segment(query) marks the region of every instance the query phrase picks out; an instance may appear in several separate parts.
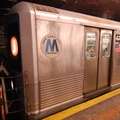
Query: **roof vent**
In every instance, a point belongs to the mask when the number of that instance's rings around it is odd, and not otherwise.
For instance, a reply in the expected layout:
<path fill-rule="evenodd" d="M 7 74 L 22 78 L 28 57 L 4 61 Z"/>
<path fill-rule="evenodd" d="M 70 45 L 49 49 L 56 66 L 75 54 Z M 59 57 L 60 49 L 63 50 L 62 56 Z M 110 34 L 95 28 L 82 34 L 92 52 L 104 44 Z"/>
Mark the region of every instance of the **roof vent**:
<path fill-rule="evenodd" d="M 48 12 L 59 13 L 55 8 L 42 5 L 34 4 L 33 5 L 35 9 Z"/>

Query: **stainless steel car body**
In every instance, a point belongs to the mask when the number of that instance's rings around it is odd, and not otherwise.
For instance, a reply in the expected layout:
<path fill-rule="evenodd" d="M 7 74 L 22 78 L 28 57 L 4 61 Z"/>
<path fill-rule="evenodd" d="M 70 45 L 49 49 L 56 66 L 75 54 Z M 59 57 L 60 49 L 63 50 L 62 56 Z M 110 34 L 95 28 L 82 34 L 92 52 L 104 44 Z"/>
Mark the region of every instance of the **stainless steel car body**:
<path fill-rule="evenodd" d="M 31 119 L 36 119 L 41 118 L 64 109 L 85 100 L 87 98 L 84 98 L 87 93 L 95 92 L 101 90 L 102 88 L 109 87 L 115 88 L 120 86 L 120 65 L 117 60 L 120 60 L 120 53 L 115 53 L 116 34 L 120 34 L 120 23 L 109 20 L 104 19 L 90 16 L 78 13 L 71 12 L 50 7 L 24 2 L 22 2 L 15 5 L 9 12 L 9 16 L 16 13 L 19 15 L 20 32 L 22 61 L 22 69 L 24 76 L 25 91 L 26 99 L 25 104 L 27 108 L 26 112 L 28 113 Z M 89 32 L 89 27 L 91 31 L 98 33 L 97 40 L 98 38 L 96 49 L 96 56 L 92 58 L 86 58 L 85 54 L 86 50 L 86 33 L 85 31 Z M 111 43 L 110 54 L 109 59 L 105 57 L 101 58 L 101 46 L 100 33 L 102 34 L 102 30 L 106 32 L 106 31 L 110 31 L 111 37 Z"/>

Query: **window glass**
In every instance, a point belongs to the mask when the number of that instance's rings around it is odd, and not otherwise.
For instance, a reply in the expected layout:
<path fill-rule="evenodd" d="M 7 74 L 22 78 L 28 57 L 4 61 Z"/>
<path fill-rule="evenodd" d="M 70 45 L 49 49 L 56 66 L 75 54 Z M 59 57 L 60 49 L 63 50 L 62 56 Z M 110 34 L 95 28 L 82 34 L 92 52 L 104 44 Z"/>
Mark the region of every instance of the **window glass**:
<path fill-rule="evenodd" d="M 106 57 L 110 55 L 110 45 L 111 35 L 106 33 L 103 33 L 102 38 L 102 56 L 105 56 Z"/>
<path fill-rule="evenodd" d="M 96 33 L 94 32 L 88 32 L 86 35 L 86 57 L 94 57 L 95 56 L 95 52 L 96 46 L 95 48 L 96 42 L 96 38 L 97 40 Z"/>

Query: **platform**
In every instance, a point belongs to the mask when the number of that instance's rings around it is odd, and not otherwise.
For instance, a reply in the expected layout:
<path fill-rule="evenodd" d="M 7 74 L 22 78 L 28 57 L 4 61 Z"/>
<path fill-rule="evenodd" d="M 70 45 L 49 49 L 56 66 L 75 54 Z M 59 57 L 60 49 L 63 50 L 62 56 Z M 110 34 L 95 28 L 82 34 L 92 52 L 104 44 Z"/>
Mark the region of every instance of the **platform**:
<path fill-rule="evenodd" d="M 41 120 L 120 120 L 120 89 L 116 89 L 116 90 L 110 92 L 96 98 L 92 99 L 88 101 L 75 106 L 63 111 L 56 114 L 55 114 Z"/>

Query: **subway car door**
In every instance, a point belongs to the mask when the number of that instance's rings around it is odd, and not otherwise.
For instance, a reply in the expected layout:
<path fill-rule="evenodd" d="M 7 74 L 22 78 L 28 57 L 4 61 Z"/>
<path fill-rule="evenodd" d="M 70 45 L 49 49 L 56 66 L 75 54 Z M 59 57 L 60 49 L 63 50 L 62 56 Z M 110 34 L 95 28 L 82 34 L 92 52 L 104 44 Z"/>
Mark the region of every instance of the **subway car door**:
<path fill-rule="evenodd" d="M 84 88 L 83 92 L 86 93 L 90 93 L 88 92 L 95 91 L 97 88 L 97 79 L 98 75 L 97 77 L 98 71 L 98 57 L 99 41 L 99 29 L 95 28 L 85 27 L 85 75 L 84 84 Z"/>
<path fill-rule="evenodd" d="M 100 34 L 100 46 L 99 59 L 99 63 L 98 78 L 98 89 L 104 88 L 109 86 L 110 78 L 110 66 L 111 68 L 110 64 L 111 65 L 110 61 L 111 63 L 111 51 L 112 35 L 112 30 L 109 30 L 101 29 Z"/>
<path fill-rule="evenodd" d="M 98 91 L 98 93 L 101 88 L 109 87 L 109 76 L 110 64 L 111 52 L 111 47 L 112 31 L 110 30 L 102 30 L 95 28 L 85 27 L 85 75 L 84 86 L 83 93 L 85 94 L 90 93 L 96 94 L 97 92 L 95 91 Z M 89 94 L 87 95 L 89 96 Z"/>

